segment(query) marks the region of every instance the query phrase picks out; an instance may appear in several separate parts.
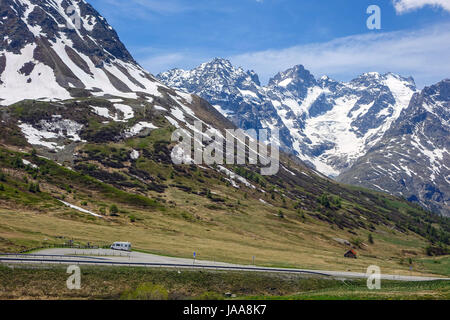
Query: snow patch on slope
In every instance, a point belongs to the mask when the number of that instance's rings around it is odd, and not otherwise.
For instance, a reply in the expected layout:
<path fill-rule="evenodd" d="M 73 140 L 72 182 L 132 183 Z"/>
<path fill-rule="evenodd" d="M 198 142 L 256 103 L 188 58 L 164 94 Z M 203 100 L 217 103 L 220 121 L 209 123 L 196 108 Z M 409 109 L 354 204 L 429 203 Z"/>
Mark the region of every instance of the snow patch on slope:
<path fill-rule="evenodd" d="M 87 142 L 80 138 L 79 133 L 84 126 L 74 121 L 66 119 L 60 120 L 58 116 L 54 116 L 52 121 L 43 120 L 39 121 L 37 128 L 30 124 L 20 122 L 19 127 L 30 145 L 40 145 L 52 150 L 60 150 L 64 149 L 64 145 L 59 145 L 57 141 L 53 140 L 68 139 L 74 142 Z"/>
<path fill-rule="evenodd" d="M 152 123 L 143 121 L 134 125 L 134 126 L 127 130 L 127 131 L 125 134 L 127 138 L 129 138 L 137 135 L 141 133 L 143 130 L 148 129 L 156 129 L 159 127 L 154 126 Z"/>
<path fill-rule="evenodd" d="M 81 212 L 86 213 L 99 218 L 103 218 L 102 216 L 94 213 L 85 209 L 79 207 L 71 204 L 67 202 L 61 200 L 57 200 L 62 203 L 66 206 Z"/>

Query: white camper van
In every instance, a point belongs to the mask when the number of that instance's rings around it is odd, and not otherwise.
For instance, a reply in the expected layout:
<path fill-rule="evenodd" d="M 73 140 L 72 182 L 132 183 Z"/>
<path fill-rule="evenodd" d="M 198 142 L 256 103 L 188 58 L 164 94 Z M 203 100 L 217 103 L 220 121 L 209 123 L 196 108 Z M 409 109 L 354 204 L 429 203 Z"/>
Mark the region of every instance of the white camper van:
<path fill-rule="evenodd" d="M 111 249 L 116 250 L 127 251 L 131 251 L 131 243 L 127 242 L 116 242 L 111 245 Z"/>

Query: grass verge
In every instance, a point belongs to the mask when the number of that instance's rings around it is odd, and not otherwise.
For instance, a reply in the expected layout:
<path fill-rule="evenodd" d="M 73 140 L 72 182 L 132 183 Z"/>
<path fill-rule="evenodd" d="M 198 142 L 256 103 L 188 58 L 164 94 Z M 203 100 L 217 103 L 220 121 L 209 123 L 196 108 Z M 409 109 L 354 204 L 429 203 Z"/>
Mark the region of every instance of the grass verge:
<path fill-rule="evenodd" d="M 139 299 L 145 289 L 157 290 L 159 298 L 175 300 L 208 299 L 216 300 L 229 298 L 228 292 L 238 299 L 361 299 L 365 300 L 376 299 L 450 299 L 450 282 L 446 281 L 424 282 L 410 282 L 382 281 L 382 290 L 368 291 L 365 280 L 343 281 L 320 278 L 305 278 L 294 275 L 266 274 L 243 272 L 201 271 L 114 267 L 81 267 L 81 290 L 70 290 L 65 287 L 68 276 L 65 266 L 43 266 L 39 267 L 21 266 L 9 267 L 0 265 L 0 299 L 124 299 L 128 298 Z M 142 297 L 156 297 L 153 293 Z"/>

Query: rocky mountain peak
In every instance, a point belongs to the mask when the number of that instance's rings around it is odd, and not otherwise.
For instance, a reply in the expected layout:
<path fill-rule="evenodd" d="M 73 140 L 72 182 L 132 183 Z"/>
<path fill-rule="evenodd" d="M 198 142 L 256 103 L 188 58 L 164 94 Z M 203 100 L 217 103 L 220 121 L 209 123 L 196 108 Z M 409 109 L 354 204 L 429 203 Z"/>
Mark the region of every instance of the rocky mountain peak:
<path fill-rule="evenodd" d="M 222 80 L 227 80 L 236 81 L 239 83 L 247 84 L 247 86 L 252 86 L 251 82 L 253 82 L 255 86 L 260 86 L 259 76 L 253 71 L 246 71 L 241 67 L 235 68 L 229 60 L 220 58 L 215 58 L 211 61 L 203 64 L 195 70 L 204 74 L 208 74 L 214 77 L 219 81 Z"/>
<path fill-rule="evenodd" d="M 447 103 L 447 107 L 449 107 L 450 95 L 450 79 L 445 79 L 432 86 L 428 86 L 423 89 L 423 93 L 429 96 L 442 101 L 446 101 Z"/>
<path fill-rule="evenodd" d="M 109 94 L 114 95 L 126 95 L 137 98 L 137 93 L 147 94 L 156 93 L 159 85 L 155 79 L 137 64 L 114 30 L 102 16 L 89 4 L 83 0 L 1 0 L 0 5 L 0 33 L 3 37 L 0 41 L 0 103 L 6 105 L 25 99 L 67 99 L 76 95 L 88 96 Z"/>
<path fill-rule="evenodd" d="M 316 84 L 316 81 L 313 75 L 306 69 L 305 69 L 303 65 L 297 65 L 293 67 L 286 70 L 287 71 L 280 72 L 271 79 L 269 81 L 269 86 L 294 87 L 294 86 L 309 87 Z"/>
<path fill-rule="evenodd" d="M 201 65 L 208 66 L 214 66 L 229 69 L 233 69 L 233 67 L 230 61 L 226 59 L 216 57 L 210 61 L 203 64 Z"/>
<path fill-rule="evenodd" d="M 4 49 L 18 54 L 25 45 L 33 43 L 42 39 L 55 43 L 58 39 L 64 41 L 73 43 L 73 48 L 85 54 L 93 56 L 96 60 L 108 62 L 112 59 L 119 59 L 129 62 L 135 62 L 130 53 L 120 41 L 116 32 L 98 12 L 89 4 L 83 0 L 3 0 L 0 4 L 1 18 L 4 24 L 0 24 L 0 33 L 6 36 L 0 44 L 0 50 Z M 20 28 L 21 32 L 17 32 Z"/>
<path fill-rule="evenodd" d="M 195 68 L 188 71 L 180 69 L 175 69 L 156 75 L 159 79 L 170 86 L 201 95 L 202 93 L 210 96 L 213 92 L 217 94 L 226 94 L 232 92 L 239 94 L 238 88 L 249 90 L 255 93 L 260 85 L 259 77 L 254 71 L 244 71 L 242 67 L 235 68 L 228 59 L 214 58 L 212 61 L 206 62 Z"/>
<path fill-rule="evenodd" d="M 450 166 L 449 162 L 450 156 L 450 105 L 450 80 L 447 79 L 428 87 L 413 95 L 407 108 L 403 109 L 400 114 L 383 136 L 371 149 L 368 153 L 356 161 L 352 168 L 339 176 L 339 180 L 346 183 L 359 185 L 405 197 L 409 200 L 420 204 L 430 210 L 450 216 Z"/>
<path fill-rule="evenodd" d="M 373 88 L 382 86 L 387 84 L 385 82 L 401 82 L 405 86 L 414 91 L 416 90 L 415 80 L 411 77 L 404 77 L 400 75 L 390 72 L 383 74 L 376 72 L 369 72 L 361 75 L 350 81 L 350 85 L 355 87 L 368 88 Z"/>
<path fill-rule="evenodd" d="M 394 74 L 366 73 L 349 82 L 340 82 L 325 76 L 318 80 L 302 65 L 297 65 L 275 75 L 267 86 L 261 87 L 248 79 L 250 72 L 244 72 L 241 68 L 235 69 L 226 62 L 227 70 L 231 74 L 225 76 L 223 72 L 215 72 L 208 75 L 203 72 L 200 77 L 196 68 L 185 73 L 184 83 L 180 83 L 167 72 L 157 76 L 166 84 L 198 94 L 213 104 L 238 126 L 245 129 L 263 127 L 270 128 L 279 127 L 283 134 L 281 140 L 285 147 L 318 170 L 330 176 L 335 176 L 352 165 L 354 161 L 367 152 L 370 147 L 380 139 L 393 122 L 408 105 L 415 90 L 412 79 L 400 77 Z M 200 67 L 219 63 L 214 60 Z"/>
<path fill-rule="evenodd" d="M 323 75 L 317 82 L 318 86 L 325 89 L 327 88 L 332 91 L 338 90 L 337 89 L 337 87 L 342 87 L 342 83 L 333 79 L 326 75 Z"/>

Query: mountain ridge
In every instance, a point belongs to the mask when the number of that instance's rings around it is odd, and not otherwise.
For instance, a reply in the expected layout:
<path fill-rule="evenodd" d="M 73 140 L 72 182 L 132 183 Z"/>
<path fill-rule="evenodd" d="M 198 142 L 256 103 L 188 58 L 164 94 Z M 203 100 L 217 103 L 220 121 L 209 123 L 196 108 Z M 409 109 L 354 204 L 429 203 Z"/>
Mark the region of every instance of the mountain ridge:
<path fill-rule="evenodd" d="M 439 196 L 423 196 L 420 185 L 425 185 L 430 175 L 425 174 L 418 178 L 422 181 L 408 190 L 402 186 L 401 179 L 387 188 L 381 187 L 383 183 L 370 183 L 361 162 L 373 148 L 379 149 L 382 144 L 387 142 L 384 137 L 395 132 L 395 128 L 411 109 L 410 104 L 416 96 L 427 92 L 429 87 L 418 90 L 412 77 L 403 77 L 390 72 L 382 74 L 377 72 L 367 72 L 348 82 L 336 81 L 327 76 L 317 79 L 301 64 L 278 73 L 270 79 L 266 86 L 256 85 L 242 68 L 234 68 L 230 61 L 217 58 L 189 71 L 175 69 L 179 77 L 172 83 L 172 70 L 156 75 L 161 81 L 180 90 L 189 91 L 209 100 L 221 113 L 243 129 L 281 127 L 282 148 L 287 152 L 292 153 L 318 171 L 344 182 L 363 186 L 405 197 L 419 203 L 428 209 L 448 215 L 448 191 Z M 443 184 L 448 183 L 445 174 L 440 174 L 440 186 L 434 184 L 434 178 L 428 188 L 428 193 L 439 195 L 442 190 L 448 189 Z M 227 68 L 226 72 L 215 74 L 204 73 L 203 69 L 215 64 Z M 444 149 L 440 165 L 450 166 L 446 159 L 450 148 Z M 210 83 L 220 83 L 226 81 L 228 86 L 225 93 Z M 247 82 L 233 80 L 237 74 L 246 78 Z M 409 171 L 399 168 L 398 176 L 408 175 Z M 445 139 L 446 133 L 439 137 L 434 135 L 433 139 Z M 445 110 L 440 112 L 440 116 L 445 120 L 446 114 Z M 432 172 L 431 177 L 439 175 L 439 171 Z M 441 102 L 448 102 L 449 98 L 443 98 Z M 436 157 L 431 155 L 430 161 L 433 162 Z M 223 79 L 223 74 L 232 75 Z M 197 82 L 205 85 L 196 87 Z"/>
<path fill-rule="evenodd" d="M 367 154 L 357 161 L 350 171 L 339 176 L 338 180 L 346 183 L 364 186 L 384 191 L 389 190 L 392 194 L 403 196 L 411 201 L 420 203 L 428 209 L 437 212 L 450 216 L 450 165 L 447 161 L 450 157 L 450 142 L 448 138 L 450 134 L 450 79 L 445 79 L 434 85 L 426 87 L 420 92 L 413 96 L 409 105 L 383 137 Z M 381 169 L 384 174 L 379 174 Z"/>
<path fill-rule="evenodd" d="M 159 87 L 164 87 L 151 75 L 139 66 L 120 40 L 116 32 L 108 23 L 90 4 L 83 0 L 3 0 L 0 6 L 0 32 L 5 36 L 0 41 L 0 104 L 7 105 L 26 99 L 68 99 L 75 96 L 87 96 L 120 95 L 135 98 L 148 92 L 157 93 Z M 80 23 L 79 29 L 71 19 L 79 19 Z"/>
<path fill-rule="evenodd" d="M 250 75 L 255 73 L 250 71 L 246 72 L 241 68 L 234 68 L 230 61 L 217 58 L 189 71 L 177 69 L 161 73 L 155 77 L 172 87 L 199 95 L 210 102 L 238 126 L 245 129 L 281 127 L 281 139 L 286 150 L 294 153 L 320 171 L 331 176 L 335 176 L 348 167 L 354 156 L 367 151 L 366 146 L 379 138 L 388 128 L 391 122 L 397 118 L 402 109 L 407 107 L 407 103 L 416 89 L 412 77 L 405 78 L 389 73 L 383 75 L 374 72 L 361 75 L 349 82 L 340 82 L 327 77 L 316 80 L 312 74 L 301 65 L 295 66 L 272 77 L 266 86 L 260 86 L 260 83 L 253 83 Z M 346 103 L 351 99 L 352 107 L 344 111 L 348 114 L 337 122 L 343 135 L 352 136 L 353 149 L 341 150 L 332 149 L 343 147 L 337 140 L 327 139 L 326 135 L 331 136 L 330 132 L 322 133 L 321 123 L 332 122 L 337 116 L 329 111 L 343 112 L 338 104 Z M 217 69 L 225 68 L 224 72 L 213 74 L 204 71 L 211 66 Z M 313 121 L 328 112 L 330 117 L 322 117 L 322 122 Z M 227 83 L 226 90 L 220 84 Z M 321 135 L 320 140 L 313 137 Z M 332 130 L 329 126 L 324 129 Z M 317 155 L 323 156 L 320 160 Z"/>

